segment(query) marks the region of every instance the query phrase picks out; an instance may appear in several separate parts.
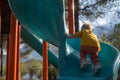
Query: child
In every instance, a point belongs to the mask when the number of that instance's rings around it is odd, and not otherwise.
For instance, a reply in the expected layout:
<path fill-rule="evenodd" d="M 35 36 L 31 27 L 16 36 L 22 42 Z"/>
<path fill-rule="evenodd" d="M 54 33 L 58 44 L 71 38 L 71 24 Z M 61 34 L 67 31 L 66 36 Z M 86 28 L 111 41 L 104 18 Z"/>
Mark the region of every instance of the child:
<path fill-rule="evenodd" d="M 87 64 L 86 55 L 89 54 L 94 65 L 94 71 L 95 75 L 96 73 L 100 73 L 99 72 L 101 68 L 101 67 L 98 57 L 98 53 L 100 50 L 100 43 L 96 35 L 92 32 L 91 25 L 89 23 L 85 23 L 82 27 L 80 32 L 76 32 L 75 34 L 70 35 L 66 35 L 67 38 L 81 38 L 81 45 L 80 54 L 81 60 L 81 64 L 80 68 L 82 69 L 86 68 L 88 63 Z"/>

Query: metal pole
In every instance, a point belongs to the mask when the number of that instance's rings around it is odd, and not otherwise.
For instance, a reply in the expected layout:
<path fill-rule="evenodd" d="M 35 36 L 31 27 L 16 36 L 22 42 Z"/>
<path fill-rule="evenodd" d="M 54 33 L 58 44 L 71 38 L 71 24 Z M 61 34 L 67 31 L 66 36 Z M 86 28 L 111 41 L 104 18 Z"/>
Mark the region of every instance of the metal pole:
<path fill-rule="evenodd" d="M 42 51 L 43 57 L 43 80 L 48 80 L 48 43 L 44 41 L 43 42 L 43 53 Z"/>
<path fill-rule="evenodd" d="M 73 6 L 73 0 L 68 0 L 68 23 L 69 29 L 69 33 L 72 34 L 74 33 L 74 19 Z"/>
<path fill-rule="evenodd" d="M 19 31 L 18 26 L 18 22 L 13 14 L 11 12 L 11 18 L 10 33 L 8 43 L 9 43 L 8 46 L 9 49 L 6 50 L 9 50 L 7 56 L 8 58 L 6 59 L 10 59 L 6 61 L 8 61 L 7 64 L 8 64 L 7 67 L 7 79 L 5 80 L 17 80 L 15 79 L 19 80 L 19 78 L 16 78 L 20 75 L 18 73 L 20 72 L 17 72 L 17 68 L 19 63 L 17 63 L 17 59 L 18 47 L 19 47 L 18 42 L 18 31 L 19 33 L 18 29 Z"/>
<path fill-rule="evenodd" d="M 16 80 L 20 80 L 20 47 L 19 49 L 20 45 L 20 36 L 21 26 L 22 25 L 18 24 L 17 23 L 18 27 L 17 40 L 17 64 L 16 68 L 17 66 L 16 74 L 17 72 L 16 79 Z"/>

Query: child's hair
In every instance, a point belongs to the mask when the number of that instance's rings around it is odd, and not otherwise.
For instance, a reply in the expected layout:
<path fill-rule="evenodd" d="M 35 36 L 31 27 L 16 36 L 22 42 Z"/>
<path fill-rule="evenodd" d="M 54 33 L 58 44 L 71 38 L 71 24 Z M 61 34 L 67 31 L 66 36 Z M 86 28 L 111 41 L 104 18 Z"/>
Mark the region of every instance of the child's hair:
<path fill-rule="evenodd" d="M 81 30 L 93 30 L 91 28 L 91 24 L 89 23 L 84 23 L 81 28 Z"/>

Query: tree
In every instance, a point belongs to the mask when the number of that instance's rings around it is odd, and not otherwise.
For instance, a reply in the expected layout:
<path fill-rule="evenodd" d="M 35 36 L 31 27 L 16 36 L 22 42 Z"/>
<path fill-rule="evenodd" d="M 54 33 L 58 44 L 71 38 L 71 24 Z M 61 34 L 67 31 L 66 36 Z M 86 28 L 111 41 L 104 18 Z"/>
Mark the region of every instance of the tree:
<path fill-rule="evenodd" d="M 57 80 L 58 76 L 58 70 L 51 64 L 49 64 L 48 70 L 48 74 L 49 80 Z"/>
<path fill-rule="evenodd" d="M 105 34 L 104 34 L 100 36 L 100 42 L 102 42 L 110 44 L 110 42 Z"/>
<path fill-rule="evenodd" d="M 40 70 L 41 71 L 42 64 L 38 61 L 36 60 L 32 60 L 34 61 L 31 61 L 30 65 L 28 66 L 30 78 L 30 80 L 34 80 L 32 79 L 33 75 L 38 75 L 40 73 L 41 74 Z"/>
<path fill-rule="evenodd" d="M 4 72 L 4 66 L 3 61 L 4 57 L 3 53 L 3 49 L 6 49 L 7 39 L 6 35 L 5 34 L 1 34 L 0 39 L 0 43 L 1 53 L 0 57 L 1 61 L 1 73 L 0 74 L 3 78 Z"/>
<path fill-rule="evenodd" d="M 21 63 L 20 66 L 21 77 L 26 74 L 26 70 L 25 63 Z"/>
<path fill-rule="evenodd" d="M 114 31 L 110 34 L 109 34 L 108 38 L 112 45 L 113 45 L 120 50 L 120 24 L 117 24 L 114 29 Z"/>

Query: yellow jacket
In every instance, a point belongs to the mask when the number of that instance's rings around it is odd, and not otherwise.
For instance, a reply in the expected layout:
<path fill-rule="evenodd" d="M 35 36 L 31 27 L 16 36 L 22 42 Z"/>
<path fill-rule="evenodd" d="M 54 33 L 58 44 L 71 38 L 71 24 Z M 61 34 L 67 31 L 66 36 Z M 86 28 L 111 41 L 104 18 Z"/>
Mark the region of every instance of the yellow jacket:
<path fill-rule="evenodd" d="M 79 32 L 77 32 L 75 33 L 75 37 L 81 38 L 81 46 L 91 46 L 98 47 L 100 52 L 101 47 L 100 49 L 100 43 L 96 35 L 90 30 L 83 30 Z"/>

